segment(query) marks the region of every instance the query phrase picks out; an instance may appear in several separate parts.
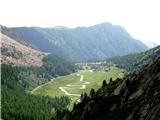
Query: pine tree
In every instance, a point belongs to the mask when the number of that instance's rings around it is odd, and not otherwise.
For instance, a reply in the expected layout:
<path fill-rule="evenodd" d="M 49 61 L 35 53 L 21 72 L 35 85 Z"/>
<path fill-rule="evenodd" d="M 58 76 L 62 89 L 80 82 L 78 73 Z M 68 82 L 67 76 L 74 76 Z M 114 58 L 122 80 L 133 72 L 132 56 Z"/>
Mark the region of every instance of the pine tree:
<path fill-rule="evenodd" d="M 106 80 L 103 80 L 102 87 L 105 87 L 107 85 Z"/>
<path fill-rule="evenodd" d="M 113 81 L 111 77 L 110 79 L 110 83 Z"/>
<path fill-rule="evenodd" d="M 90 92 L 90 96 L 93 97 L 94 97 L 95 93 L 95 90 L 92 88 Z"/>
<path fill-rule="evenodd" d="M 88 97 L 86 92 L 85 94 L 84 92 L 83 101 L 87 100 Z"/>
<path fill-rule="evenodd" d="M 80 103 L 84 98 L 83 92 L 80 97 Z"/>
<path fill-rule="evenodd" d="M 130 84 L 130 80 L 128 78 L 125 83 L 126 83 L 126 87 L 127 86 Z"/>

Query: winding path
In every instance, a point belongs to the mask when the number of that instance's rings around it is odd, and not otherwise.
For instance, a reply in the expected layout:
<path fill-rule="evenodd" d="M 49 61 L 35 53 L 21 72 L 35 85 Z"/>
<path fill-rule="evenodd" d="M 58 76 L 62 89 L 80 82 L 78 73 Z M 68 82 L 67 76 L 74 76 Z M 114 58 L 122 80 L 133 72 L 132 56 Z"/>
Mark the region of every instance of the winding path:
<path fill-rule="evenodd" d="M 68 92 L 66 92 L 68 91 L 64 89 L 85 89 L 87 84 L 90 84 L 90 82 L 84 81 L 84 75 L 77 74 L 77 76 L 80 76 L 80 81 L 79 79 L 80 83 L 79 82 L 74 84 L 67 84 L 67 85 L 63 87 L 59 87 L 59 89 L 63 92 L 64 92 L 65 95 L 74 96 L 78 97 L 82 96 L 79 94 L 72 94 Z M 31 94 L 38 89 L 46 85 L 51 83 L 52 81 L 53 83 L 53 78 L 50 82 L 43 84 L 37 87 L 31 91 Z M 80 88 L 73 88 L 76 86 L 80 86 Z M 92 70 L 89 71 L 92 72 Z M 80 85 L 81 84 L 83 85 Z"/>
<path fill-rule="evenodd" d="M 80 82 L 84 82 L 84 84 L 82 85 L 77 85 L 67 84 L 66 87 L 59 87 L 60 90 L 66 94 L 64 95 L 75 96 L 79 97 L 82 95 L 78 94 L 72 94 L 66 91 L 65 88 L 74 89 L 85 89 L 86 88 L 86 84 L 90 84 L 90 82 L 85 82 L 83 81 L 84 77 L 83 75 L 77 74 L 77 76 L 80 76 Z M 82 86 L 79 88 L 71 88 L 75 86 Z"/>
<path fill-rule="evenodd" d="M 33 92 L 46 85 L 51 83 L 52 81 L 53 83 L 53 79 L 47 83 L 41 85 L 35 88 L 31 91 L 31 94 L 33 94 Z"/>

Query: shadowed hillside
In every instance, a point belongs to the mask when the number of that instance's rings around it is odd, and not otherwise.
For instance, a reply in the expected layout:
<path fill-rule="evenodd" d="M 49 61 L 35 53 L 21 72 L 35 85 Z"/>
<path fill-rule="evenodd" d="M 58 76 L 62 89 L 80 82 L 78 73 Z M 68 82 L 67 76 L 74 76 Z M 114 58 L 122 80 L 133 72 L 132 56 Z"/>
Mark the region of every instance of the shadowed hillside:
<path fill-rule="evenodd" d="M 145 52 L 138 53 L 132 54 L 131 54 L 124 56 L 116 57 L 108 59 L 108 61 L 110 61 L 115 64 L 118 65 L 116 66 L 126 70 L 128 72 L 132 71 L 132 72 L 137 69 L 142 68 L 142 66 L 150 62 L 158 56 L 160 55 L 160 46 L 157 46 L 157 47 L 150 49 Z"/>

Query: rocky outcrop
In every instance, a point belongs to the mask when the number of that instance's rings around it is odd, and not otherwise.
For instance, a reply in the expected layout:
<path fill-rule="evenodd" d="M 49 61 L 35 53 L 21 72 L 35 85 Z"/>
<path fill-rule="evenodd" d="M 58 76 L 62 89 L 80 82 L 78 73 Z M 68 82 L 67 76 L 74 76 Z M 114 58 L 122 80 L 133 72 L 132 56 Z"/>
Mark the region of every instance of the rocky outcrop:
<path fill-rule="evenodd" d="M 17 41 L 9 36 L 6 35 L 2 33 L 0 33 L 1 39 L 0 43 L 1 45 L 1 62 L 7 64 L 9 64 L 17 66 L 38 66 L 38 67 L 42 66 L 43 62 L 42 61 L 43 57 L 47 55 L 48 53 L 41 52 L 37 50 L 35 50 L 31 48 L 30 47 L 18 42 L 19 41 Z"/>

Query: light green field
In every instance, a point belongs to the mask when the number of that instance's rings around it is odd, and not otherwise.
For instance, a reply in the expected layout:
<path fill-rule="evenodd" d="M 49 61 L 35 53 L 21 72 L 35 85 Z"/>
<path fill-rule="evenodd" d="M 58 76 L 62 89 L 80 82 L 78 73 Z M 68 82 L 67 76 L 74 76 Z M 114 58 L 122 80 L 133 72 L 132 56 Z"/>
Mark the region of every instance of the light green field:
<path fill-rule="evenodd" d="M 102 83 L 102 81 L 105 79 L 108 83 L 111 76 L 114 81 L 117 77 L 119 77 L 123 75 L 123 74 L 121 69 L 114 67 L 114 68 L 107 72 L 96 72 L 94 71 L 92 72 L 88 70 L 78 71 L 80 72 L 75 73 L 65 76 L 55 78 L 50 82 L 41 86 L 40 86 L 32 91 L 32 94 L 37 95 L 41 95 L 53 97 L 58 96 L 62 96 L 66 94 L 58 88 L 60 87 L 64 87 L 66 88 L 62 88 L 70 94 L 81 94 L 83 92 L 89 93 L 91 88 L 94 88 L 96 90 L 101 87 Z M 73 95 L 69 95 L 71 98 L 72 99 L 80 98 Z M 83 75 L 83 81 L 80 81 L 80 79 Z M 82 84 L 84 88 L 84 84 L 85 85 L 85 89 L 79 89 L 82 88 Z M 86 82 L 90 84 L 85 84 Z M 72 86 L 67 86 L 68 84 Z M 79 75 L 79 76 L 77 75 L 78 73 Z"/>

